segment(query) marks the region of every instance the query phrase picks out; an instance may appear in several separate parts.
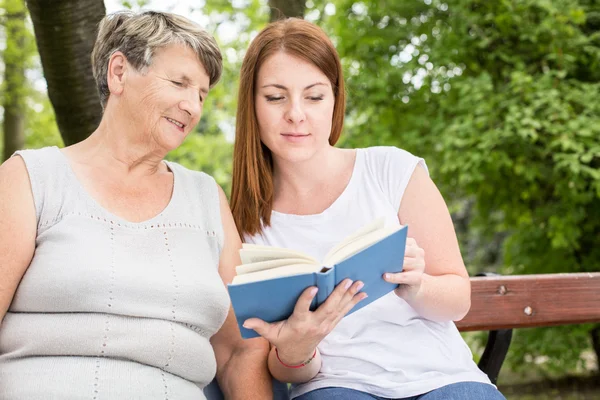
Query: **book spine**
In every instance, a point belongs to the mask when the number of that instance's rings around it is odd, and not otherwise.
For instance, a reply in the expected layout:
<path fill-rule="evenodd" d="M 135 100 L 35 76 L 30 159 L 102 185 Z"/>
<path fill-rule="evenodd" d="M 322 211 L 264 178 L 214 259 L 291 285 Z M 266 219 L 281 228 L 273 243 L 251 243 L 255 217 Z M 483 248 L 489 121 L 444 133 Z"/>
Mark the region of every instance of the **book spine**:
<path fill-rule="evenodd" d="M 335 279 L 334 268 L 329 269 L 325 272 L 320 272 L 316 273 L 316 278 L 318 290 L 316 297 L 316 303 L 317 307 L 321 305 L 328 298 L 331 293 L 335 288 Z"/>

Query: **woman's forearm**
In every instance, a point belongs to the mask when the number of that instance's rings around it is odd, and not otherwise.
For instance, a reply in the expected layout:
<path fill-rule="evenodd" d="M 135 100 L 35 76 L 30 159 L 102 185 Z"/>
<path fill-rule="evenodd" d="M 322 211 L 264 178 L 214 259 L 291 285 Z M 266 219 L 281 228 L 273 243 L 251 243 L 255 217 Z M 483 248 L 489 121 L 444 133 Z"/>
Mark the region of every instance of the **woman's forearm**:
<path fill-rule="evenodd" d="M 269 373 L 267 365 L 267 354 L 268 342 L 261 346 L 254 345 L 250 346 L 245 343 L 232 353 L 231 357 L 218 376 L 219 385 L 224 395 L 225 399 L 243 400 L 262 399 L 272 399 L 273 394 L 271 376 Z"/>
<path fill-rule="evenodd" d="M 319 352 L 317 349 L 314 358 L 312 358 L 308 364 L 298 368 L 291 368 L 283 364 L 279 359 L 276 352 L 276 348 L 272 347 L 269 355 L 268 362 L 269 369 L 274 378 L 282 382 L 297 383 L 302 383 L 307 382 L 317 375 L 321 366 L 321 357 Z M 304 361 L 290 361 L 289 365 L 294 365 L 302 363 Z M 313 354 L 309 354 L 304 360 L 308 360 Z M 287 361 L 284 357 L 283 361 Z"/>
<path fill-rule="evenodd" d="M 396 292 L 423 317 L 436 322 L 457 321 L 461 319 L 466 315 L 470 308 L 470 282 L 468 277 L 463 277 L 458 275 L 450 274 L 435 276 L 423 274 L 421 286 L 419 290 L 412 298 L 404 294 L 401 286 Z"/>

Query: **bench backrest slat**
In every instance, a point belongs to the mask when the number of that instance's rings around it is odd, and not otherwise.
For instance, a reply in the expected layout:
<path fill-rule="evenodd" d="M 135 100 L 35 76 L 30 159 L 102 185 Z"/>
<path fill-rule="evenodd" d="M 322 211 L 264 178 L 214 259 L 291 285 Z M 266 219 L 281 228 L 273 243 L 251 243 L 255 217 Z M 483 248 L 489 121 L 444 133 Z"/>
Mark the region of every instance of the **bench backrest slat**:
<path fill-rule="evenodd" d="M 592 322 L 600 322 L 600 273 L 567 273 L 561 274 L 480 277 L 471 277 L 471 308 L 467 316 L 456 324 L 461 331 L 490 330 L 527 327 L 559 325 Z"/>

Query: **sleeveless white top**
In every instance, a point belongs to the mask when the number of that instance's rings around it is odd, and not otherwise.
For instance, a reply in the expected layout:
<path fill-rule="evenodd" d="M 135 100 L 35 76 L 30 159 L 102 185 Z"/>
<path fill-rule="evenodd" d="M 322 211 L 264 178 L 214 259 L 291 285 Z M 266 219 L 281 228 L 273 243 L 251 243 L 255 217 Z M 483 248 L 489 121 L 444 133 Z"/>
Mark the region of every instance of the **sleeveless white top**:
<path fill-rule="evenodd" d="M 322 369 L 310 382 L 293 386 L 292 398 L 323 387 L 343 387 L 363 391 L 386 398 L 402 398 L 418 395 L 455 382 L 473 381 L 491 384 L 488 378 L 473 361 L 471 352 L 453 322 L 433 322 L 422 317 L 406 302 L 393 292 L 343 319 L 318 347 L 322 356 Z M 365 149 L 358 149 L 353 173 L 345 190 L 328 209 L 316 215 L 293 215 L 272 211 L 271 224 L 262 234 L 244 238 L 246 242 L 289 248 L 302 251 L 321 260 L 331 248 L 349 234 L 378 217 L 384 216 L 387 224 L 399 224 L 397 214 L 405 190 L 417 163 L 426 168 L 424 161 L 403 150 L 392 147 L 374 147 Z"/>
<path fill-rule="evenodd" d="M 57 147 L 41 149 L 16 152 L 24 159 L 30 179 L 37 217 L 37 234 L 34 256 L 18 287 L 8 311 L 0 326 L 0 400 L 79 399 L 99 400 L 120 399 L 204 399 L 202 388 L 212 380 L 216 371 L 215 355 L 209 340 L 223 324 L 229 309 L 229 298 L 217 269 L 224 236 L 221 220 L 217 183 L 206 174 L 189 170 L 175 163 L 166 163 L 174 175 L 174 187 L 171 200 L 163 211 L 145 222 L 133 223 L 112 214 L 97 203 L 80 184 L 65 157 Z"/>

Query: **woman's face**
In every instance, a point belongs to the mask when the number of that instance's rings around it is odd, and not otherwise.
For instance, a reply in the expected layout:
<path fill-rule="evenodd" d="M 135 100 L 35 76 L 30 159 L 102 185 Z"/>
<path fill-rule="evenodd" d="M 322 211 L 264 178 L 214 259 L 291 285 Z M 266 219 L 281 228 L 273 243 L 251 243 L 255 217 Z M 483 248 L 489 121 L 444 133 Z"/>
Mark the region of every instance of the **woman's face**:
<path fill-rule="evenodd" d="M 255 93 L 255 109 L 262 141 L 271 151 L 274 157 L 289 161 L 305 161 L 319 151 L 328 147 L 335 101 L 331 83 L 321 70 L 311 63 L 283 52 L 279 52 L 267 58 L 258 72 Z"/>
<path fill-rule="evenodd" d="M 193 50 L 183 45 L 172 45 L 155 51 L 151 65 L 144 71 L 137 72 L 131 68 L 124 88 L 123 95 L 127 100 L 130 116 L 137 126 L 135 130 L 143 133 L 142 141 L 147 141 L 149 135 L 153 146 L 169 151 L 178 147 L 199 122 L 203 109 L 203 105 L 209 90 L 209 77 Z"/>

